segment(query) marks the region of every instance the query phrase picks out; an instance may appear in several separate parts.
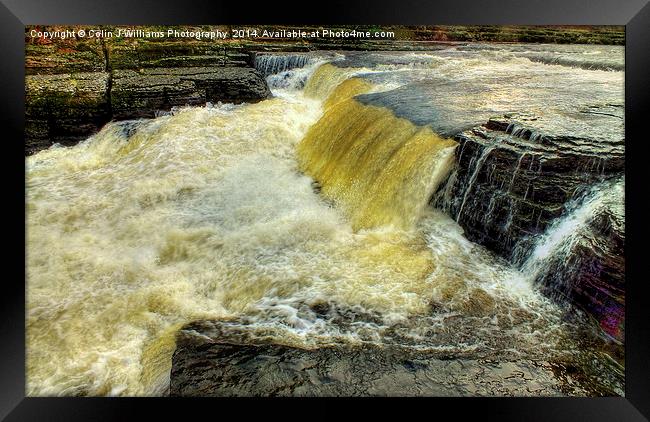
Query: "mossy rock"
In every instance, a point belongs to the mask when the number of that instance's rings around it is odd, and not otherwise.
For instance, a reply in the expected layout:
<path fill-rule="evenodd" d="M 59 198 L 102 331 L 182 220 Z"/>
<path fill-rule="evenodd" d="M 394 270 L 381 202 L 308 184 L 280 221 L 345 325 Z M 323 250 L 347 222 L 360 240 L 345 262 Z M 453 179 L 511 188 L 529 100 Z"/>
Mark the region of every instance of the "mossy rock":
<path fill-rule="evenodd" d="M 108 96 L 109 74 L 105 72 L 60 74 L 48 75 L 27 75 L 25 81 L 26 115 L 36 114 L 57 117 L 80 116 L 91 116 L 108 112 Z"/>

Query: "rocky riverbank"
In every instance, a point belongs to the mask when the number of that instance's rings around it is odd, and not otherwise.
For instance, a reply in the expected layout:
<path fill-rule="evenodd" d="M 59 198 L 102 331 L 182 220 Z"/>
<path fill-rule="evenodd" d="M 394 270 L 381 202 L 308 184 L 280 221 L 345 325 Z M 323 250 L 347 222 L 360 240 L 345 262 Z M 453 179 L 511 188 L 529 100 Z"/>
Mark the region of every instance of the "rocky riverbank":
<path fill-rule="evenodd" d="M 120 37 L 48 39 L 30 36 L 32 29 L 38 33 L 68 29 L 64 27 L 31 26 L 26 28 L 26 110 L 25 153 L 30 154 L 55 144 L 72 145 L 95 133 L 108 121 L 152 116 L 158 111 L 167 111 L 176 106 L 204 104 L 208 102 L 255 102 L 268 97 L 269 91 L 263 77 L 253 69 L 255 55 L 259 52 L 303 52 L 319 50 L 427 50 L 438 48 L 443 44 L 475 41 L 622 44 L 625 35 L 621 27 L 437 26 L 426 27 L 366 26 L 328 28 L 334 31 L 346 30 L 391 32 L 394 36 L 377 39 L 316 38 L 311 40 L 261 37 L 232 39 L 232 27 L 184 27 L 180 29 L 217 29 L 229 33 L 231 37 L 221 40 L 159 38 L 124 38 Z M 293 27 L 274 26 L 266 28 L 270 31 L 289 30 Z M 142 31 L 167 29 L 160 27 L 141 27 Z M 324 29 L 319 27 L 303 27 L 307 32 Z M 102 31 L 114 31 L 116 27 L 103 26 Z"/>
<path fill-rule="evenodd" d="M 28 51 L 26 85 L 26 132 L 25 149 L 27 154 L 39 151 L 55 143 L 66 145 L 74 144 L 97 132 L 107 121 L 151 117 L 159 111 L 167 111 L 177 106 L 203 105 L 209 102 L 256 102 L 268 97 L 271 93 L 262 75 L 253 68 L 248 54 L 220 50 L 215 46 L 189 46 L 181 43 L 159 44 L 152 48 L 149 44 L 105 46 L 103 42 L 78 42 L 75 49 L 58 54 L 56 46 L 36 46 Z"/>
<path fill-rule="evenodd" d="M 236 396 L 567 396 L 596 396 L 613 394 L 603 385 L 591 384 L 582 369 L 561 362 L 522 360 L 502 361 L 465 359 L 391 345 L 351 344 L 330 345 L 312 349 L 302 349 L 251 336 L 251 330 L 237 321 L 199 321 L 186 325 L 177 335 L 171 370 L 170 395 L 211 397 Z"/>
<path fill-rule="evenodd" d="M 455 138 L 459 143 L 456 153 L 457 170 L 433 199 L 433 205 L 443 209 L 463 227 L 467 238 L 483 245 L 517 265 L 521 265 L 539 240 L 554 222 L 571 211 L 566 208 L 597 183 L 620 176 L 624 171 L 624 139 L 597 140 L 578 136 L 554 127 L 553 135 L 544 131 L 535 116 L 509 115 L 491 119 L 485 124 L 458 134 Z M 582 239 L 569 246 L 565 254 L 549 257 L 548 266 L 554 269 L 541 272 L 537 280 L 546 294 L 564 302 L 568 300 L 584 310 L 598 322 L 606 333 L 620 341 L 624 339 L 623 321 L 624 317 L 624 212 L 622 203 L 611 203 L 609 207 L 594 210 L 588 233 L 581 234 Z M 583 110 L 586 115 L 597 114 L 600 119 L 610 119 L 613 125 L 622 122 L 623 107 L 607 105 L 597 109 Z"/>

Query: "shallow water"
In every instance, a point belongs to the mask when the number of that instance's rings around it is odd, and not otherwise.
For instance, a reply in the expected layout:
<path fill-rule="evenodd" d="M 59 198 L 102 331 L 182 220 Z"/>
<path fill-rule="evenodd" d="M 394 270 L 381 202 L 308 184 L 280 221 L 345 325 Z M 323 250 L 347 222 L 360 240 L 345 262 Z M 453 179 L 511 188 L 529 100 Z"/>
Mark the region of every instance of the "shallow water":
<path fill-rule="evenodd" d="M 432 157 L 429 152 L 455 148 L 435 124 L 423 129 L 419 120 L 401 120 L 399 110 L 367 98 L 394 95 L 411 110 L 423 95 L 409 80 L 458 80 L 484 87 L 483 77 L 471 78 L 479 72 L 493 72 L 495 85 L 510 70 L 515 80 L 535 66 L 574 87 L 577 76 L 587 85 L 597 79 L 616 84 L 622 73 L 535 63 L 507 51 L 487 50 L 494 59 L 477 64 L 474 50 L 452 52 L 384 54 L 386 64 L 354 55 L 355 61 L 342 66 L 321 65 L 326 59 L 305 61 L 306 66 L 268 76 L 274 98 L 250 105 L 223 104 L 183 108 L 156 119 L 108 124 L 101 132 L 75 147 L 53 147 L 27 158 L 27 391 L 29 395 L 161 395 L 168 387 L 175 332 L 185 323 L 197 319 L 226 318 L 245 319 L 251 331 L 285 344 L 309 347 L 340 342 L 393 344 L 468 358 L 566 360 L 580 359 L 589 330 L 578 320 L 567 319 L 564 309 L 539 294 L 526 275 L 464 238 L 462 230 L 448 215 L 425 206 L 432 193 L 449 170 L 450 153 Z M 394 134 L 395 150 L 404 150 L 404 159 L 391 167 L 390 156 L 380 141 L 345 172 L 347 152 L 326 162 L 333 166 L 327 173 L 317 173 L 307 159 L 317 157 L 319 147 L 339 148 L 346 132 L 360 126 L 341 123 L 366 119 L 366 134 Z M 498 107 L 456 100 L 455 104 L 473 109 L 479 124 Z M 498 104 L 521 105 L 523 90 L 517 95 L 493 95 Z M 501 54 L 530 62 L 522 68 L 503 63 Z M 386 189 L 372 190 L 372 181 L 384 178 Z M 622 395 L 622 386 L 613 381 L 612 390 Z M 407 100 L 399 92 L 409 92 L 418 98 Z M 549 84 L 546 91 L 566 88 Z M 366 100 L 352 98 L 363 92 Z M 426 110 L 430 102 L 416 106 Z M 324 306 L 334 312 L 318 312 Z M 349 136 L 351 147 L 358 138 Z"/>

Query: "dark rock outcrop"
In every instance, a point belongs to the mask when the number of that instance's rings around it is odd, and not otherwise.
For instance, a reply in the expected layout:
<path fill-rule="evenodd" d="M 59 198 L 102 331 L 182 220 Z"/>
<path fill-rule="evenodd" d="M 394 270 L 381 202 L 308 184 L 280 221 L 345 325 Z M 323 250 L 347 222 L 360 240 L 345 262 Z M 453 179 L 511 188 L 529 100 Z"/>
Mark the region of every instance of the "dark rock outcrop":
<path fill-rule="evenodd" d="M 446 184 L 433 198 L 433 205 L 443 209 L 463 227 L 467 238 L 487 247 L 516 265 L 524 265 L 535 244 L 558 219 L 570 212 L 566 206 L 587 193 L 591 187 L 605 180 L 618 178 L 624 172 L 624 140 L 608 141 L 574 137 L 567 134 L 549 135 L 536 129 L 534 116 L 512 115 L 489 120 L 485 125 L 460 133 L 455 138 L 460 144 L 456 152 L 458 167 Z M 592 317 L 607 335 L 622 343 L 624 339 L 624 283 L 625 275 L 623 198 L 614 197 L 607 207 L 598 209 L 585 228 L 573 227 L 571 236 L 557 253 L 553 253 L 542 263 L 545 269 L 536 276 L 536 281 L 544 293 L 562 303 L 573 303 Z M 600 109 L 592 109 L 584 112 L 615 116 L 623 112 L 617 107 L 607 106 Z"/>
<path fill-rule="evenodd" d="M 177 348 L 173 356 L 170 383 L 170 395 L 175 396 L 478 396 L 515 396 L 600 395 L 606 393 L 585 390 L 575 369 L 559 363 L 520 360 L 510 361 L 473 360 L 441 356 L 393 345 L 365 345 L 336 344 L 309 350 L 275 343 L 267 338 L 254 336 L 252 327 L 229 322 L 215 321 L 199 321 L 186 325 L 177 335 Z"/>
<path fill-rule="evenodd" d="M 546 134 L 535 129 L 535 117 L 520 115 L 508 115 L 502 118 L 491 119 L 484 125 L 460 133 L 455 138 L 459 143 L 456 153 L 457 169 L 433 199 L 433 204 L 444 210 L 464 228 L 466 236 L 471 240 L 484 245 L 505 258 L 516 261 L 522 257 L 519 252 L 528 250 L 537 235 L 542 234 L 551 222 L 562 214 L 568 201 L 593 184 L 624 171 L 624 140 L 608 141 L 574 137 L 569 134 Z"/>

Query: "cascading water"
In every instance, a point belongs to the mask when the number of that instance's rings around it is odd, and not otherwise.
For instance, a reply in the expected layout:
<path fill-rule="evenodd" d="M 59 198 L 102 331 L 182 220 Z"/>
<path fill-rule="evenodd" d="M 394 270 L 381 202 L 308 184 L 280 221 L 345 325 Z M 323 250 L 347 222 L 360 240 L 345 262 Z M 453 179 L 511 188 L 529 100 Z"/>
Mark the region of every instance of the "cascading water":
<path fill-rule="evenodd" d="M 295 90 L 302 89 L 311 76 L 314 71 L 321 64 L 338 56 L 334 54 L 311 54 L 305 53 L 296 55 L 288 54 L 256 54 L 254 62 L 255 68 L 261 72 L 265 77 L 270 87 L 276 90 Z"/>
<path fill-rule="evenodd" d="M 589 222 L 604 208 L 614 203 L 622 207 L 624 203 L 624 179 L 621 178 L 596 185 L 585 194 L 578 197 L 568 205 L 563 217 L 558 219 L 535 243 L 532 250 L 517 253 L 520 257 L 525 254 L 526 258 L 520 264 L 522 271 L 530 276 L 533 281 L 539 278 L 541 272 L 548 270 L 549 259 L 553 258 L 567 262 L 572 248 L 584 230 L 589 230 Z M 559 289 L 554 289 L 560 294 L 566 293 L 566 288 L 558 285 Z"/>
<path fill-rule="evenodd" d="M 402 228 L 410 228 L 416 223 L 431 194 L 447 175 L 453 163 L 454 141 L 441 139 L 428 128 L 419 128 L 406 120 L 395 117 L 389 110 L 360 104 L 351 97 L 369 90 L 369 84 L 360 79 L 352 78 L 342 83 L 334 90 L 325 103 L 325 115 L 312 127 L 298 146 L 297 152 L 302 168 L 322 185 L 322 194 L 332 199 L 349 215 L 354 229 L 393 225 Z M 313 78 L 317 80 L 324 77 L 318 72 Z M 332 71 L 326 67 L 321 72 Z"/>
<path fill-rule="evenodd" d="M 313 56 L 306 54 L 297 55 L 283 54 L 257 54 L 255 57 L 254 64 L 255 68 L 261 72 L 265 77 L 270 75 L 279 73 L 297 68 L 302 68 L 314 60 Z"/>
<path fill-rule="evenodd" d="M 587 362 L 575 323 L 563 320 L 563 310 L 534 289 L 526 276 L 463 236 L 463 230 L 448 215 L 426 206 L 427 200 L 452 170 L 456 143 L 383 107 L 359 102 L 359 95 L 395 88 L 395 81 L 377 81 L 384 71 L 306 61 L 267 59 L 264 69 L 281 70 L 268 76 L 274 97 L 256 104 L 183 108 L 155 119 L 107 125 L 101 132 L 73 148 L 54 147 L 27 158 L 27 391 L 29 395 L 160 395 L 167 391 L 175 334 L 184 323 L 200 319 L 246 320 L 245 330 L 278 343 L 308 348 L 337 344 L 394 344 L 450 358 L 481 360 Z M 430 71 L 427 60 L 401 73 Z M 614 375 L 606 390 L 621 393 Z M 272 83 L 273 77 L 283 73 L 285 83 Z"/>
<path fill-rule="evenodd" d="M 597 184 L 584 194 L 574 199 L 568 206 L 563 216 L 555 221 L 547 230 L 527 251 L 518 251 L 520 270 L 534 283 L 541 283 L 546 294 L 562 303 L 576 303 L 582 307 L 594 307 L 593 301 L 604 308 L 606 319 L 600 322 L 604 332 L 615 338 L 622 337 L 622 325 L 624 321 L 624 258 L 620 254 L 624 246 L 624 178 L 620 177 Z M 587 302 L 580 300 L 584 290 L 580 286 L 586 283 L 594 283 L 601 284 L 597 290 L 608 293 L 600 297 L 592 298 Z M 602 284 L 606 274 L 610 273 L 607 284 Z M 611 246 L 615 246 L 616 251 L 607 251 Z"/>
<path fill-rule="evenodd" d="M 458 213 L 455 218 L 457 222 L 459 221 L 463 211 L 463 209 L 475 183 L 477 177 L 482 168 L 485 161 L 494 147 L 490 146 L 483 149 L 481 155 L 477 157 L 470 167 L 474 169 L 473 170 L 463 196 L 459 209 Z"/>

